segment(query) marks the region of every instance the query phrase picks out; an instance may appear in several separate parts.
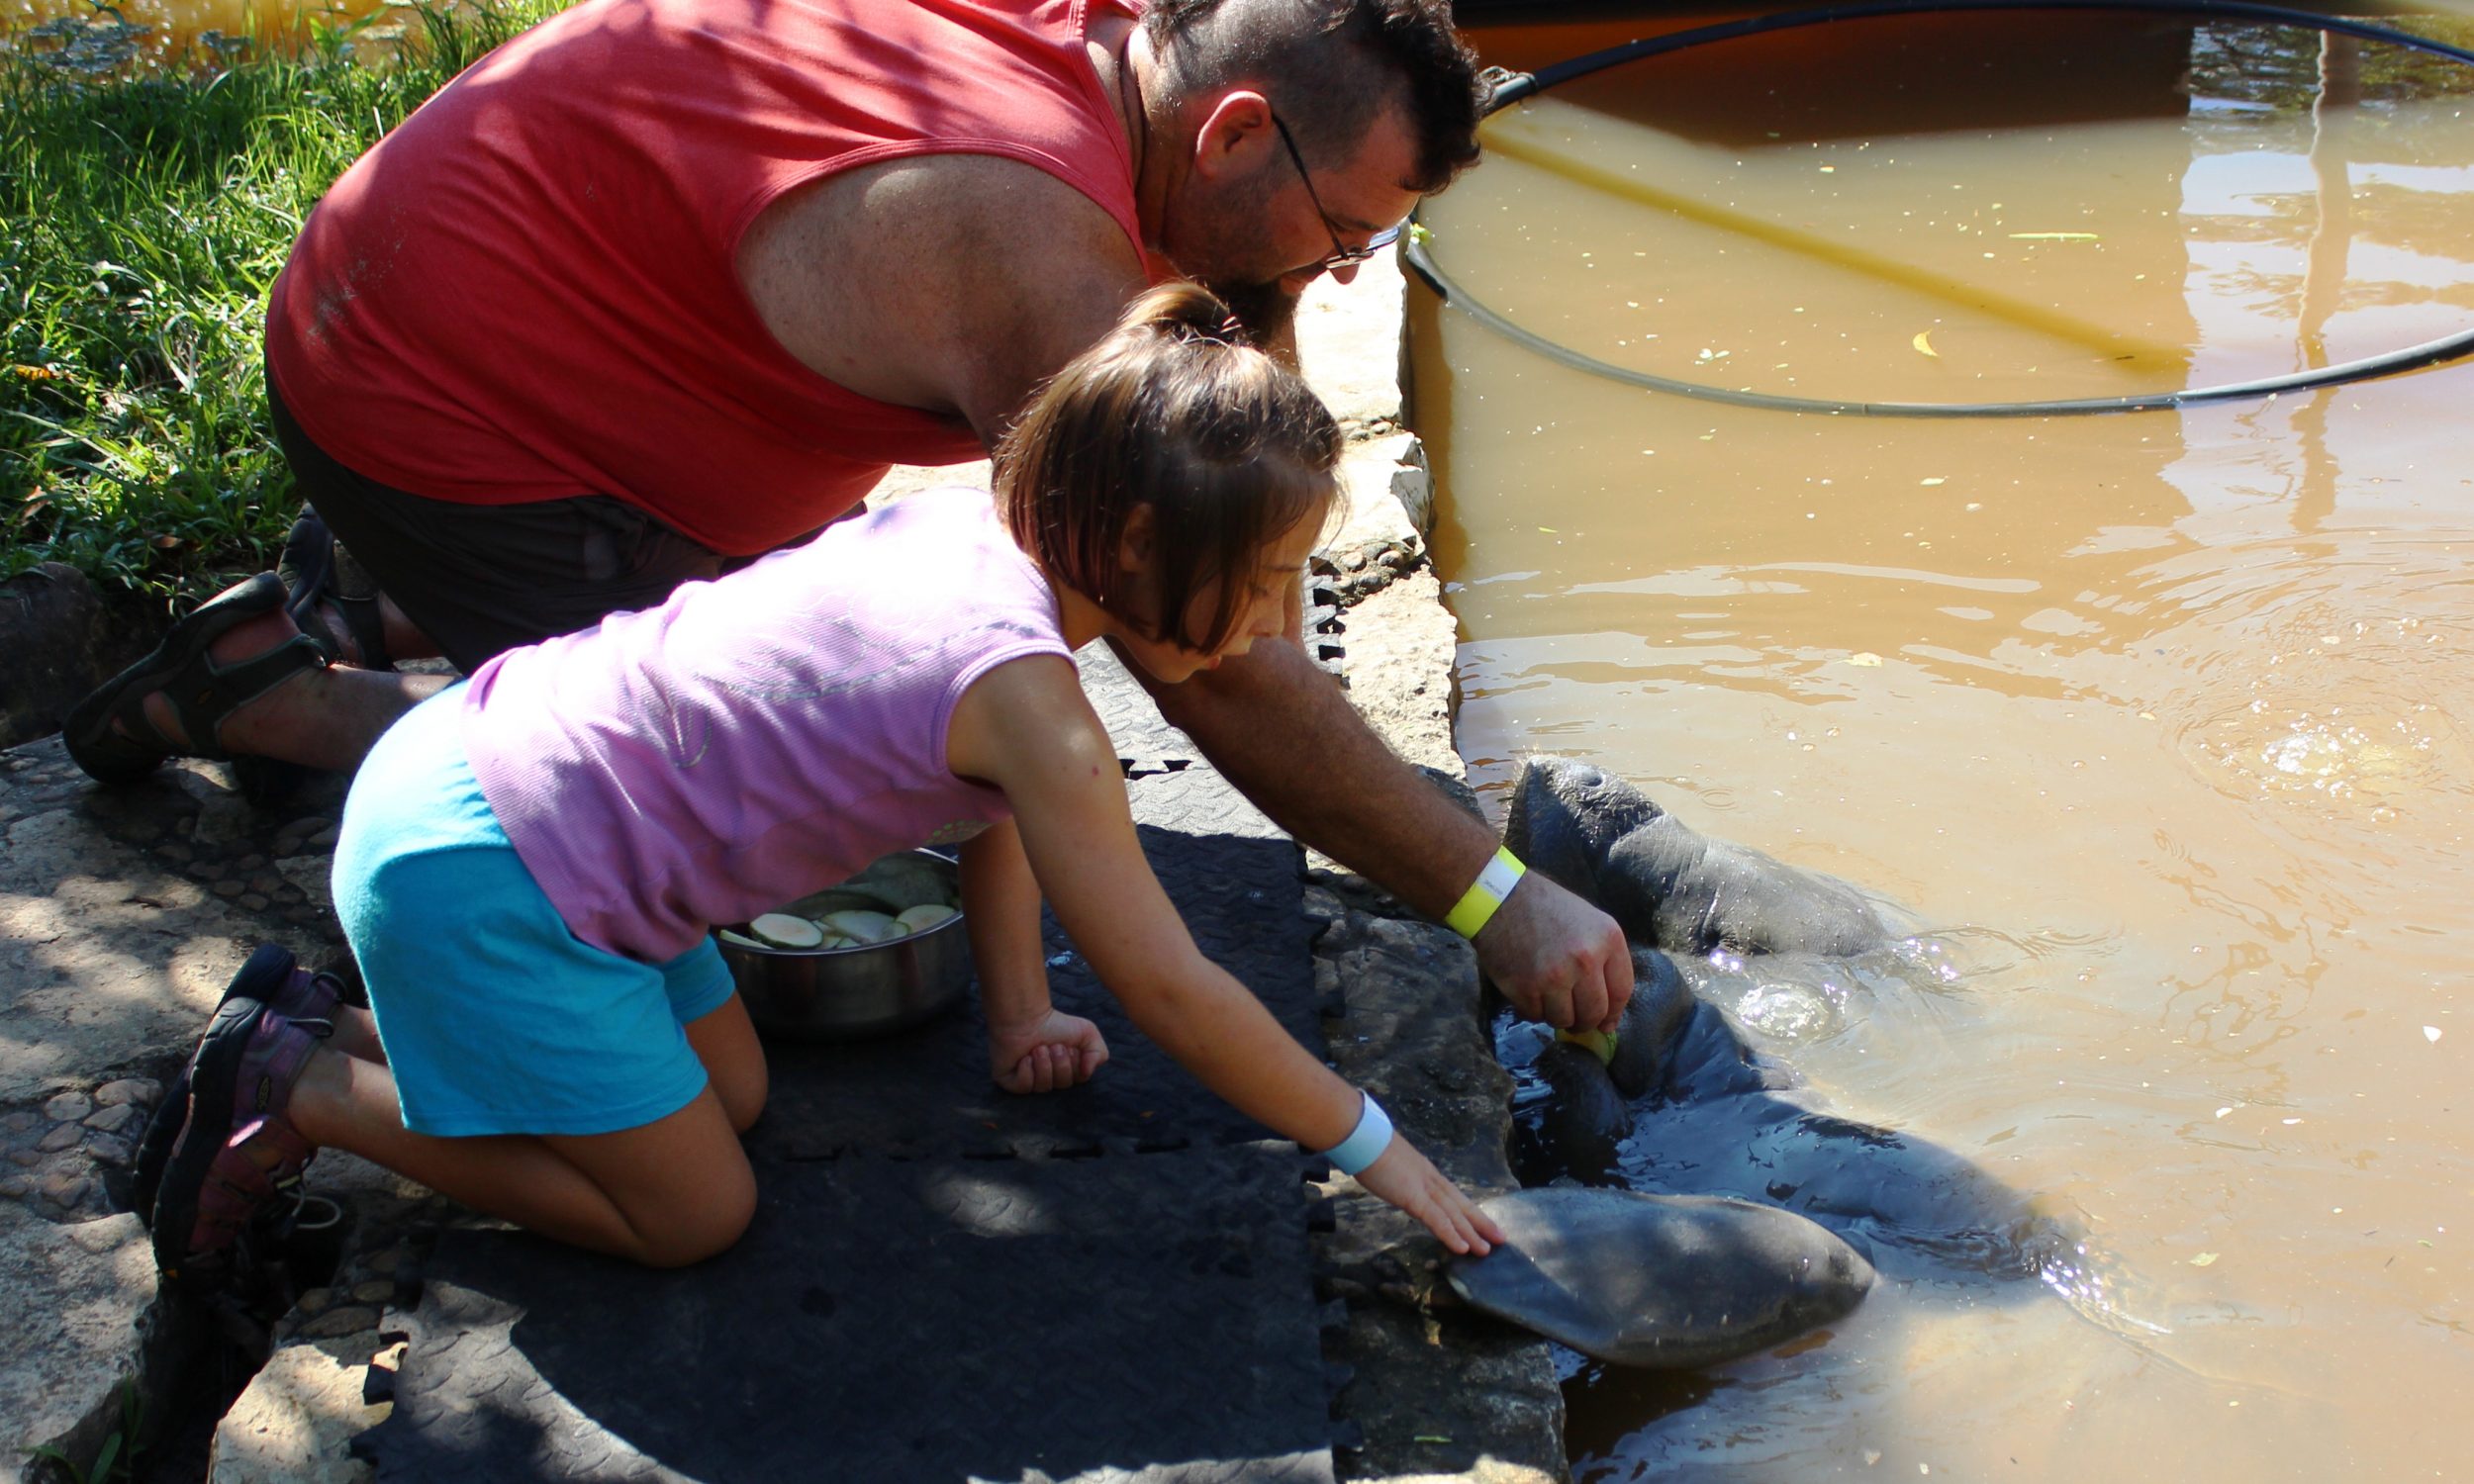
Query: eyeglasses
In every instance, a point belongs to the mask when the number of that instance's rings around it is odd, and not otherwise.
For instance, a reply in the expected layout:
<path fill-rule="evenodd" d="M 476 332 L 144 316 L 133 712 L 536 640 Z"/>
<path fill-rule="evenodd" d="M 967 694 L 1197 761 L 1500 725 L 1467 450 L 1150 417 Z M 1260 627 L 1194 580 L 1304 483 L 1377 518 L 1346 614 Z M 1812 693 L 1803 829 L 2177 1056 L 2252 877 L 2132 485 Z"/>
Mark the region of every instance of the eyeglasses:
<path fill-rule="evenodd" d="M 1335 251 L 1310 266 L 1318 272 L 1356 266 L 1368 262 L 1392 243 L 1406 231 L 1408 224 L 1405 220 L 1378 232 L 1361 247 L 1349 247 L 1341 241 L 1337 226 L 1322 207 L 1303 158 L 1285 123 L 1274 112 L 1272 118 L 1284 144 L 1332 242 Z"/>

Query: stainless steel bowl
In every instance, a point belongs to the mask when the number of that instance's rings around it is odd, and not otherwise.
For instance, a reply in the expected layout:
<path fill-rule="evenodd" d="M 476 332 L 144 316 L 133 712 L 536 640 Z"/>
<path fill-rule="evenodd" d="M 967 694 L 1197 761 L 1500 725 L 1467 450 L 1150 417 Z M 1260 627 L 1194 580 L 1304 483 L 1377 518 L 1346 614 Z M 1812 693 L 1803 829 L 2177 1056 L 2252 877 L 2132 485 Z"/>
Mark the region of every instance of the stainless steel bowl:
<path fill-rule="evenodd" d="M 752 1020 L 761 1032 L 796 1041 L 843 1041 L 889 1034 L 928 1020 L 954 1006 L 972 977 L 972 966 L 963 916 L 959 913 L 923 931 L 882 943 L 852 947 L 801 950 L 746 946 L 723 939 L 716 941 Z M 958 886 L 958 869 L 950 859 L 932 850 L 916 853 L 934 861 Z"/>

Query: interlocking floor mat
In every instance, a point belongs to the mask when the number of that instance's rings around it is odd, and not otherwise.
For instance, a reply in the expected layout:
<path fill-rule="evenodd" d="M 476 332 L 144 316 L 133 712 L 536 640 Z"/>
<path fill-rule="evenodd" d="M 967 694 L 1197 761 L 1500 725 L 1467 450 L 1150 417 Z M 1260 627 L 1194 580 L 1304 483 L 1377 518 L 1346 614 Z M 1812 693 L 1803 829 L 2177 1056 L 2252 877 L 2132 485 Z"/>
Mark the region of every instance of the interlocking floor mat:
<path fill-rule="evenodd" d="M 738 1248 L 693 1270 L 653 1273 L 508 1231 L 450 1231 L 432 1258 L 389 1419 L 356 1443 L 384 1481 L 670 1481 L 921 1484 L 939 1480 L 1138 1480 L 1150 1484 L 1305 1484 L 1334 1477 L 1299 1183 L 1309 1166 L 1291 1146 L 1271 1144 L 1065 1160 L 896 1160 L 865 1155 L 761 1170 L 760 1213 Z"/>

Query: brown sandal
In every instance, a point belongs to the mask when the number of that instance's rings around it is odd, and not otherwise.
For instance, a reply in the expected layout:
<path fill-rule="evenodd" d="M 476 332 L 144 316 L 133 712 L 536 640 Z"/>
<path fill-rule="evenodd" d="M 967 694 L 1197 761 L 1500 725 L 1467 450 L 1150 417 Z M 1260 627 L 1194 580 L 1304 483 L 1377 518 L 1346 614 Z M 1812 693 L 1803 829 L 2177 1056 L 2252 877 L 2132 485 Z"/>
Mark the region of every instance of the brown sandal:
<path fill-rule="evenodd" d="M 328 656 L 313 637 L 299 634 L 261 655 L 227 666 L 212 659 L 210 645 L 242 621 L 284 608 L 288 596 L 283 582 L 275 573 L 262 573 L 203 604 L 176 622 L 153 651 L 123 671 L 80 702 L 63 725 L 63 741 L 72 760 L 98 783 L 121 784 L 143 778 L 174 754 L 224 760 L 219 729 L 233 712 L 304 671 L 326 668 Z M 145 715 L 145 697 L 160 691 L 167 697 L 187 744 L 176 744 L 158 732 Z"/>

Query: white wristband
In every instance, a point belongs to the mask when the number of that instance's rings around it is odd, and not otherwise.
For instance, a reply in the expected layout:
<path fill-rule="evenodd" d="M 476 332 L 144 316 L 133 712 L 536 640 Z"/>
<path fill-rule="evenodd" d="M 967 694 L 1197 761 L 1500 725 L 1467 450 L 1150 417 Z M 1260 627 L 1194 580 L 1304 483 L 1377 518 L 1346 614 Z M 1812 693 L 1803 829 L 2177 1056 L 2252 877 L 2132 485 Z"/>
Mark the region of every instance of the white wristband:
<path fill-rule="evenodd" d="M 1362 1114 L 1353 1132 L 1339 1144 L 1324 1152 L 1324 1157 L 1343 1172 L 1355 1176 L 1371 1166 L 1387 1149 L 1393 1135 L 1392 1125 L 1384 1111 L 1372 1096 L 1361 1091 Z"/>

